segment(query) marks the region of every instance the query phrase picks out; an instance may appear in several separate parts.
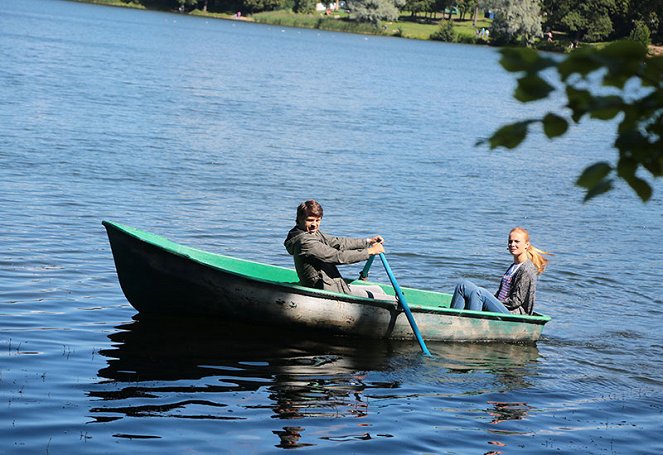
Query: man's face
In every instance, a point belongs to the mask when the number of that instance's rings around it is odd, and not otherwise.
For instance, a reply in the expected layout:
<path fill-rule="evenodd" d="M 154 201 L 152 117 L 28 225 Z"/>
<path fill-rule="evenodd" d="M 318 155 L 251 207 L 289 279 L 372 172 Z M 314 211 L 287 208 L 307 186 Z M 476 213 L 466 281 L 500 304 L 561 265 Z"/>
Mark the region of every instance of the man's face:
<path fill-rule="evenodd" d="M 320 226 L 322 219 L 323 218 L 311 215 L 304 218 L 299 219 L 298 223 L 298 227 L 303 230 L 309 233 L 313 233 L 317 232 Z"/>

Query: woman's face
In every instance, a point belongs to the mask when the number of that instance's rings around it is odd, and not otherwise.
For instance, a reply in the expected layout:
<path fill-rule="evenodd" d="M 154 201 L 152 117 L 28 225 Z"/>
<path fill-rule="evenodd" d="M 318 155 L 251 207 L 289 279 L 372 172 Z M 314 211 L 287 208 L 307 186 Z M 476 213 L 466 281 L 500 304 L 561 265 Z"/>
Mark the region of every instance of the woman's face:
<path fill-rule="evenodd" d="M 527 240 L 527 236 L 524 232 L 520 231 L 514 231 L 509 234 L 508 243 L 508 249 L 511 254 L 515 257 L 519 256 L 525 253 L 530 244 Z"/>

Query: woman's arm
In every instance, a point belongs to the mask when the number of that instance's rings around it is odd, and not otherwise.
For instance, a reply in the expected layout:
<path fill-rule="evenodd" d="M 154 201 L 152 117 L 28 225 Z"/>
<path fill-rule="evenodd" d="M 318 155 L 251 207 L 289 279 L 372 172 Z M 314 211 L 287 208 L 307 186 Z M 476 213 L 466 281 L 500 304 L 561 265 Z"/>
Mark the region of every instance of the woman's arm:
<path fill-rule="evenodd" d="M 520 308 L 524 313 L 531 314 L 533 309 L 535 293 L 536 289 L 537 277 L 536 273 L 529 269 L 529 267 L 518 271 L 514 277 L 511 289 L 508 296 L 503 303 L 511 313 Z"/>

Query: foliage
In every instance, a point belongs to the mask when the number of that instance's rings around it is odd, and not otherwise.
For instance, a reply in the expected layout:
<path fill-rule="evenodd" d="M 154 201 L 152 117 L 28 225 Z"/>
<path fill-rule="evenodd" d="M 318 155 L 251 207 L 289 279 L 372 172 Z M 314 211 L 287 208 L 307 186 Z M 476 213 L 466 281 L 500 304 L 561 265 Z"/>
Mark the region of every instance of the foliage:
<path fill-rule="evenodd" d="M 270 11 L 280 9 L 282 8 L 284 3 L 283 0 L 243 0 L 244 7 L 243 9 L 248 12 L 251 13 L 263 11 Z"/>
<path fill-rule="evenodd" d="M 411 12 L 412 16 L 415 16 L 420 13 L 427 13 L 432 11 L 433 7 L 433 0 L 407 0 L 403 6 L 404 9 Z"/>
<path fill-rule="evenodd" d="M 585 0 L 581 2 L 574 0 L 542 0 L 543 14 L 546 19 L 545 28 L 569 33 L 572 39 L 595 42 L 610 38 L 623 38 L 628 37 L 636 21 L 643 21 L 652 33 L 661 35 L 661 21 L 663 13 L 663 0 Z"/>
<path fill-rule="evenodd" d="M 539 75 L 545 70 L 556 71 L 565 89 L 566 104 L 564 112 L 550 112 L 539 118 L 524 120 L 501 127 L 487 140 L 491 148 L 501 147 L 515 148 L 527 137 L 529 125 L 540 123 L 546 136 L 551 139 L 565 134 L 569 127 L 587 117 L 609 122 L 619 116 L 615 146 L 619 153 L 616 162 L 602 161 L 587 167 L 577 180 L 576 184 L 586 190 L 585 201 L 612 189 L 615 178 L 624 180 L 644 202 L 652 196 L 652 186 L 637 174 L 648 173 L 654 178 L 663 176 L 663 57 L 648 58 L 646 48 L 636 41 L 625 40 L 613 43 L 601 49 L 589 47 L 578 49 L 561 60 L 542 55 L 533 49 L 501 49 L 501 64 L 507 71 L 521 73 L 514 96 L 518 100 L 525 103 L 559 95 L 559 91 Z"/>
<path fill-rule="evenodd" d="M 441 20 L 439 27 L 435 32 L 430 35 L 430 39 L 432 40 L 448 42 L 456 42 L 458 38 L 453 25 L 452 21 L 446 20 Z"/>
<path fill-rule="evenodd" d="M 315 12 L 316 0 L 295 0 L 294 5 L 293 11 L 297 13 L 309 14 Z"/>
<path fill-rule="evenodd" d="M 479 4 L 479 0 L 456 0 L 456 6 L 460 12 L 460 21 L 465 20 L 468 13 L 472 16 L 477 12 L 478 14 Z"/>
<path fill-rule="evenodd" d="M 366 23 L 360 23 L 341 17 L 336 17 L 322 16 L 319 14 L 300 14 L 284 10 L 257 13 L 251 17 L 256 23 L 260 23 L 283 26 L 325 30 L 332 31 L 365 34 L 380 34 L 373 25 Z"/>
<path fill-rule="evenodd" d="M 541 13 L 538 0 L 504 0 L 496 13 L 491 32 L 493 40 L 496 44 L 508 44 L 515 43 L 518 39 L 525 45 L 529 45 L 533 44 L 534 40 L 542 35 L 541 22 L 542 22 Z"/>
<path fill-rule="evenodd" d="M 651 33 L 644 21 L 638 20 L 634 22 L 634 27 L 629 36 L 629 39 L 640 42 L 645 47 L 649 46 L 651 42 Z"/>
<path fill-rule="evenodd" d="M 399 8 L 405 4 L 404 0 L 352 0 L 349 4 L 353 14 L 354 19 L 360 22 L 366 22 L 378 27 L 380 21 L 396 21 L 399 16 Z"/>

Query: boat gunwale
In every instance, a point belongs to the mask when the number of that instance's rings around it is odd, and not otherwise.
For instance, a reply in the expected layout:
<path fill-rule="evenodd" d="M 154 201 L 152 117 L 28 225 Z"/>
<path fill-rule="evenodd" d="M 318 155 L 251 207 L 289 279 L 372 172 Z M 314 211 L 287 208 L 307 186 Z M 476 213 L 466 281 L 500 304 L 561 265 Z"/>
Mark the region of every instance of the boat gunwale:
<path fill-rule="evenodd" d="M 196 258 L 145 237 L 149 236 L 156 237 L 160 240 L 173 244 L 180 248 L 193 252 L 220 257 L 229 260 L 249 264 L 256 264 L 270 268 L 293 271 L 289 268 L 210 252 L 178 243 L 163 236 L 104 219 L 101 224 L 107 228 L 112 228 L 143 243 L 148 244 L 168 253 L 227 274 L 277 287 L 288 288 L 295 290 L 297 294 L 320 298 L 327 298 L 346 302 L 383 308 L 393 311 L 395 310 L 402 311 L 397 304 L 392 301 L 382 300 L 310 288 L 294 283 L 274 281 L 230 270 L 201 259 Z M 470 318 L 529 323 L 536 325 L 543 325 L 550 321 L 552 317 L 538 313 L 531 315 L 510 314 L 456 309 L 444 307 L 424 307 L 410 303 L 410 307 L 413 313 L 443 314 L 453 316 Z M 421 291 L 439 294 L 446 294 L 437 291 L 423 290 Z M 404 292 L 411 288 L 403 287 Z"/>

